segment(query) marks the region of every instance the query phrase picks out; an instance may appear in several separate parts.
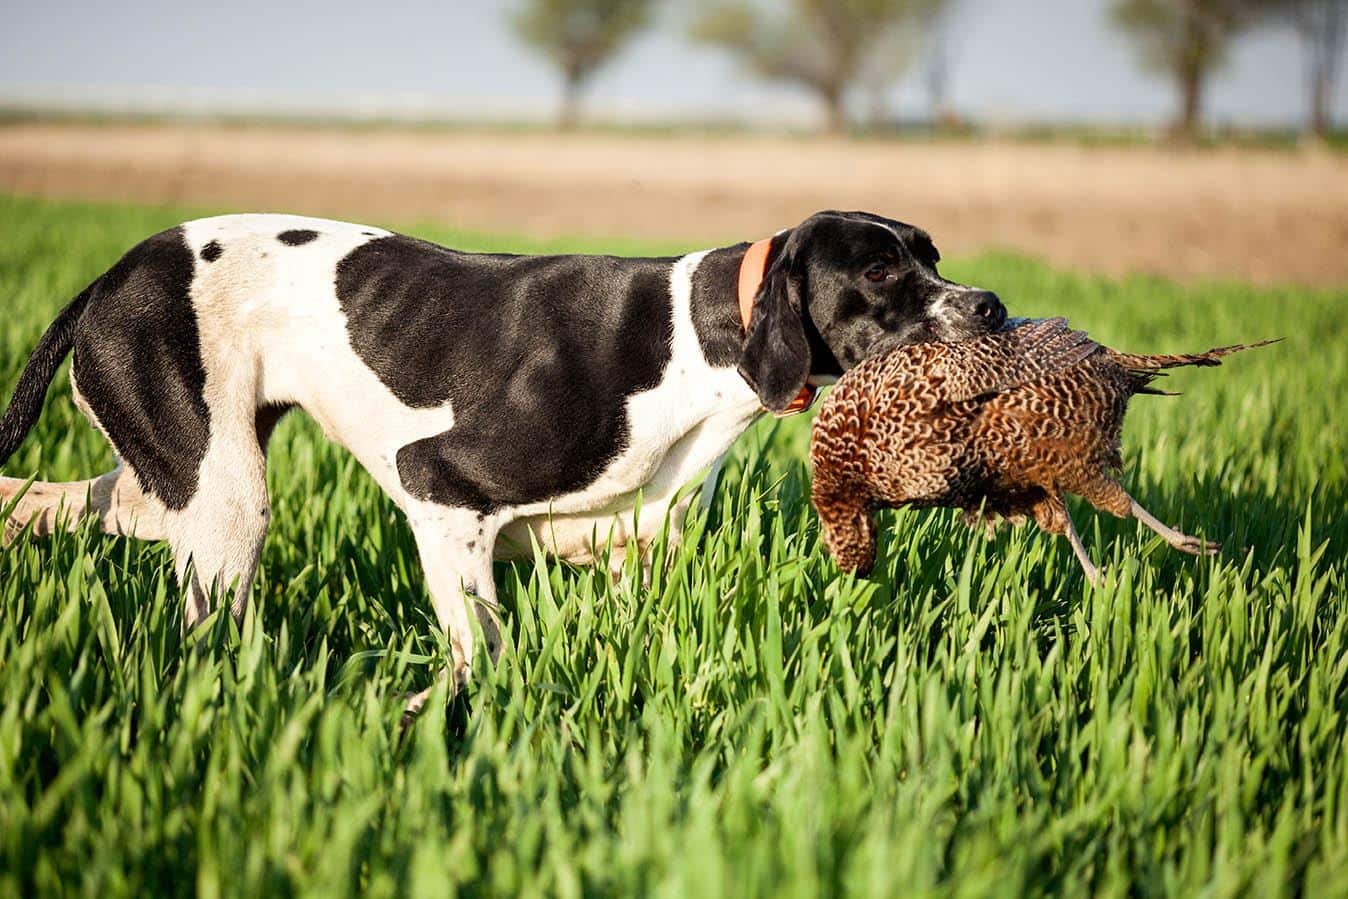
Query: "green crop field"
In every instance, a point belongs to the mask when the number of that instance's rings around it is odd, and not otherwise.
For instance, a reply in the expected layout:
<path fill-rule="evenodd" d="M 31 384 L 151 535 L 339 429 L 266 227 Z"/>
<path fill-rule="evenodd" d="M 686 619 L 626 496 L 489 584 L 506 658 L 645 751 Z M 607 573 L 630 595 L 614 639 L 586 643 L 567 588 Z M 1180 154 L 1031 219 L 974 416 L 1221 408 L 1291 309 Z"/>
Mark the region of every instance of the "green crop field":
<path fill-rule="evenodd" d="M 1125 484 L 1162 518 L 1225 543 L 1218 559 L 1184 557 L 1138 526 L 1072 507 L 1090 550 L 1109 570 L 1101 590 L 1087 587 L 1065 542 L 1021 527 L 984 540 L 946 512 L 887 512 L 874 579 L 840 577 L 823 551 L 808 498 L 807 420 L 763 421 L 736 446 L 708 513 L 691 518 L 679 549 L 661 547 L 654 584 L 545 560 L 496 567 L 508 619 L 506 652 L 494 671 L 483 658 L 466 696 L 432 703 L 404 736 L 400 694 L 430 684 L 444 660 L 408 528 L 363 472 L 298 414 L 284 422 L 270 453 L 273 525 L 243 628 L 220 615 L 185 637 L 166 547 L 120 541 L 89 530 L 0 549 L 0 896 L 520 895 L 803 896 L 826 895 L 1348 895 L 1348 649 L 1347 292 L 1085 277 L 1002 254 L 950 262 L 944 273 L 996 289 L 1016 314 L 1064 314 L 1106 343 L 1136 351 L 1182 351 L 1279 335 L 1286 342 L 1169 379 L 1182 398 L 1137 398 L 1128 424 Z M 0 199 L 0 389 L 6 398 L 32 345 L 59 308 L 138 239 L 194 212 Z M 2 471 L 57 480 L 89 477 L 110 467 L 111 453 L 74 408 L 62 373 L 38 427 Z M 416 234 L 466 247 L 537 250 L 539 243 L 417 227 Z M 556 248 L 664 252 L 680 248 L 576 241 Z"/>

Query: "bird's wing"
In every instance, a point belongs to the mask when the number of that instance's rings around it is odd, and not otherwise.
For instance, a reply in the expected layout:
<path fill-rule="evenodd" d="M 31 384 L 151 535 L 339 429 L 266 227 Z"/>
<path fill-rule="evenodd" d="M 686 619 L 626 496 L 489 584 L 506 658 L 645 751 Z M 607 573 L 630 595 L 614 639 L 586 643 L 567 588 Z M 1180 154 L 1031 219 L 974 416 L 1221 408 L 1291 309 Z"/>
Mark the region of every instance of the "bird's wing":
<path fill-rule="evenodd" d="M 1017 327 L 965 341 L 943 345 L 943 351 L 926 374 L 940 382 L 946 399 L 953 402 L 971 400 L 1005 391 L 1072 367 L 1101 348 L 1083 332 L 1070 330 L 1064 317 L 1034 321 Z"/>

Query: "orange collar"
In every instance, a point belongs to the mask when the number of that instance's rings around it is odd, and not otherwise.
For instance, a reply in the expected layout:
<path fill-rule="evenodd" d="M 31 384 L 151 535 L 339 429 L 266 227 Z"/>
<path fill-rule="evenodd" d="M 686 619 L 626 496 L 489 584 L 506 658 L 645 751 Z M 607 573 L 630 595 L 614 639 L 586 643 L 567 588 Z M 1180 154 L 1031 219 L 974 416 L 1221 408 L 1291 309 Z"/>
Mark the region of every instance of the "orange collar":
<path fill-rule="evenodd" d="M 771 237 L 754 242 L 747 250 L 740 267 L 738 278 L 738 301 L 742 326 L 747 334 L 756 296 L 765 274 L 767 260 L 771 244 Z M 783 417 L 803 412 L 811 406 L 818 390 L 807 382 L 789 405 L 775 415 Z"/>

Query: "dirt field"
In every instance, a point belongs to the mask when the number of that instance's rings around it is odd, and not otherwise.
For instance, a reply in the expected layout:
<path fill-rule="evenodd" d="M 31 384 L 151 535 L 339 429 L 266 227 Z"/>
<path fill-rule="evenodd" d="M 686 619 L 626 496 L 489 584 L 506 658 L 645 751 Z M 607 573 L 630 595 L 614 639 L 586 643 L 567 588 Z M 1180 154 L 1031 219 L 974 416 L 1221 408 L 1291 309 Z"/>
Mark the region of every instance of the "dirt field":
<path fill-rule="evenodd" d="M 1015 249 L 1078 269 L 1337 285 L 1348 282 L 1348 157 L 1327 152 L 1224 150 L 1181 152 L 1144 148 L 1090 149 L 1071 146 L 946 143 L 842 142 L 763 137 L 664 137 L 456 132 L 434 133 L 219 127 L 16 125 L 0 128 L 0 190 L 27 194 L 303 212 L 387 221 L 436 220 L 467 228 L 544 237 L 581 234 L 724 242 L 759 237 L 821 208 L 865 208 L 923 225 L 949 256 L 991 247 Z"/>

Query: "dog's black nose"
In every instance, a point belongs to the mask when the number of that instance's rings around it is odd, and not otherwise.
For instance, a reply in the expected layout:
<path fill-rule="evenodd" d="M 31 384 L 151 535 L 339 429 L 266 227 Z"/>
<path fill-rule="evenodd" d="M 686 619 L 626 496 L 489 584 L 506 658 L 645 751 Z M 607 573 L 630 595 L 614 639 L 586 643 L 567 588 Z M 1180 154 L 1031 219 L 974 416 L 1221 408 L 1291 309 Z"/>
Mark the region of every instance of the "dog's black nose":
<path fill-rule="evenodd" d="M 1007 314 L 1006 310 L 999 298 L 995 293 L 985 290 L 971 290 L 964 295 L 963 302 L 969 315 L 987 322 L 993 328 L 999 327 L 1005 322 Z"/>

